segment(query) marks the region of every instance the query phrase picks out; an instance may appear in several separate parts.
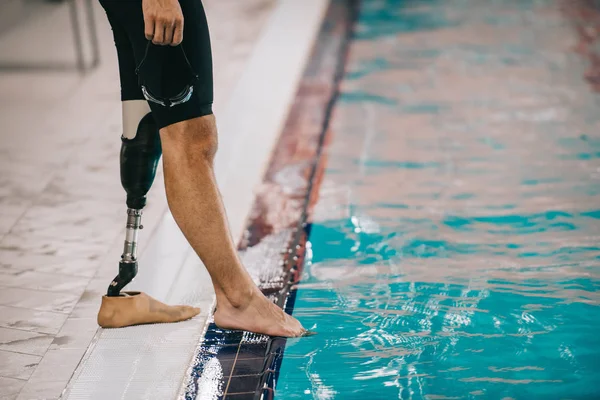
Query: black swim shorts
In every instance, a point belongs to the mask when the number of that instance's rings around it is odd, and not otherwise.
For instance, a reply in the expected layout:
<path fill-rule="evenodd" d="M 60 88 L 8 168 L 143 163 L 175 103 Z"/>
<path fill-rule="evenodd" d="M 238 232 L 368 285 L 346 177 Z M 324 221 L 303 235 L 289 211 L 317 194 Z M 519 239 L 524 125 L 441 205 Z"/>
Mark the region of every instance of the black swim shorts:
<path fill-rule="evenodd" d="M 161 46 L 152 44 L 148 45 L 148 41 L 145 37 L 144 20 L 142 10 L 142 0 L 99 0 L 105 10 L 112 28 L 118 56 L 122 101 L 144 99 L 136 69 L 146 54 L 146 58 L 139 72 L 145 86 L 154 94 L 165 98 L 169 98 L 181 92 L 192 80 L 186 60 L 186 55 L 193 72 L 199 78 L 195 80 L 193 95 L 187 102 L 169 107 L 163 106 L 149 101 L 150 109 L 159 129 L 178 122 L 210 114 L 212 113 L 213 91 L 212 58 L 208 26 L 201 0 L 179 0 L 184 18 L 184 28 L 182 45 L 184 53 L 179 46 Z"/>

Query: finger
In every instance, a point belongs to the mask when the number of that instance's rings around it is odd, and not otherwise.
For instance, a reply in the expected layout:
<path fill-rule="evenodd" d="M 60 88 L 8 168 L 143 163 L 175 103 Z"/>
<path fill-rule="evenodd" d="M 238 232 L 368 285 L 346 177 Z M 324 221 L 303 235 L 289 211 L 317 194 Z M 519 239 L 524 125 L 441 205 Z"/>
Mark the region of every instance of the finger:
<path fill-rule="evenodd" d="M 174 24 L 172 23 L 167 23 L 165 26 L 165 35 L 163 43 L 165 45 L 171 45 L 173 40 L 173 36 Z"/>
<path fill-rule="evenodd" d="M 163 21 L 156 21 L 155 24 L 154 35 L 153 40 L 152 40 L 154 44 L 161 45 L 164 43 L 164 37 L 165 25 Z"/>
<path fill-rule="evenodd" d="M 173 37 L 172 46 L 175 46 L 180 45 L 183 39 L 183 20 L 177 20 L 175 24 Z"/>
<path fill-rule="evenodd" d="M 145 36 L 147 40 L 152 40 L 154 35 L 155 25 L 155 19 L 152 17 L 148 17 L 144 16 L 145 30 Z"/>

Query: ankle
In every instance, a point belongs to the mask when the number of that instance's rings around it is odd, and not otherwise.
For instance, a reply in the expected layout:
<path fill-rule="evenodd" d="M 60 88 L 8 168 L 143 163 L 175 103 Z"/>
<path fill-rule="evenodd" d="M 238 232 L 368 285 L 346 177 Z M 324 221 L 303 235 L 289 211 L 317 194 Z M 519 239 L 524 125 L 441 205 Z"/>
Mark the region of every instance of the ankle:
<path fill-rule="evenodd" d="M 223 304 L 235 309 L 244 310 L 252 301 L 256 297 L 257 293 L 257 288 L 254 286 L 248 286 L 241 288 L 230 289 L 226 291 L 221 289 L 220 290 L 216 290 L 217 304 Z"/>

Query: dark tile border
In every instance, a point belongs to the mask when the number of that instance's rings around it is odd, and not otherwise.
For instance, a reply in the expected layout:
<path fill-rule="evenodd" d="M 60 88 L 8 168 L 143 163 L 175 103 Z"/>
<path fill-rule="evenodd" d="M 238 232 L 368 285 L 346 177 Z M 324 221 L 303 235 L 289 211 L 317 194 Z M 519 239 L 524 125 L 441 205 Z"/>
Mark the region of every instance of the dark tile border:
<path fill-rule="evenodd" d="M 261 282 L 260 287 L 274 302 L 291 314 L 295 303 L 296 293 L 294 287 L 301 275 L 306 241 L 310 232 L 309 216 L 316 201 L 325 163 L 325 156 L 321 154 L 330 139 L 329 121 L 338 93 L 338 87 L 344 72 L 348 49 L 358 9 L 358 0 L 331 0 L 284 128 L 278 141 L 248 221 L 246 232 L 239 245 L 239 250 L 244 251 L 259 244 L 267 236 L 282 233 L 288 235 L 287 251 L 283 251 L 280 267 L 270 275 L 269 281 Z M 198 347 L 186 385 L 185 400 L 195 400 L 199 391 L 199 380 L 210 386 L 219 399 L 271 399 L 275 397 L 275 390 L 286 342 L 284 338 L 275 338 L 247 333 L 222 330 L 210 321 L 203 341 Z M 287 204 L 286 221 L 282 223 L 281 216 L 277 214 L 280 204 Z M 295 175 L 292 188 L 282 176 Z"/>

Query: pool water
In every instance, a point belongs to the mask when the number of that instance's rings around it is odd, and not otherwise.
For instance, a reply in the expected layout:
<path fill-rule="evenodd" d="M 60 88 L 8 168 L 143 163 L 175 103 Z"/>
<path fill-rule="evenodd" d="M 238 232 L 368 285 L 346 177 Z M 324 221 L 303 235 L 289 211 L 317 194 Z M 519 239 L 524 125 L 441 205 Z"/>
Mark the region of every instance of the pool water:
<path fill-rule="evenodd" d="M 600 398 L 600 101 L 584 80 L 585 60 L 571 50 L 576 40 L 572 26 L 555 1 L 467 0 L 421 1 L 363 0 L 340 94 L 332 116 L 330 144 L 325 149 L 326 170 L 312 217 L 306 262 L 293 313 L 307 327 L 319 331 L 316 336 L 288 341 L 275 392 L 278 399 L 439 399 L 450 398 L 579 399 Z"/>

